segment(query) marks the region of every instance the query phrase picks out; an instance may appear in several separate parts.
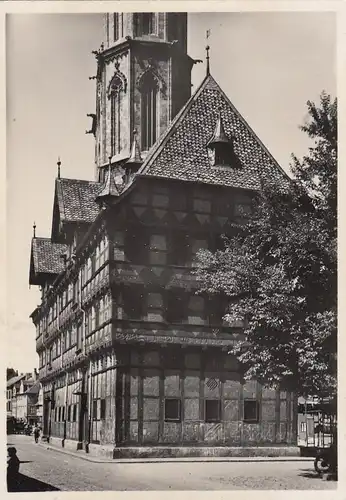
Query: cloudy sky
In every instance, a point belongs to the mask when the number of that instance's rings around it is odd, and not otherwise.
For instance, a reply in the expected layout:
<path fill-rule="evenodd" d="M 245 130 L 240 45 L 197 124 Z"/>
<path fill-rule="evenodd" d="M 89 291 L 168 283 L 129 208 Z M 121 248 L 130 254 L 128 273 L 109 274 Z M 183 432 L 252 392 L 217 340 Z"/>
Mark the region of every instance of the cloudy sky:
<path fill-rule="evenodd" d="M 87 78 L 95 73 L 96 65 L 92 50 L 99 47 L 103 38 L 101 14 L 12 14 L 7 16 L 6 28 L 7 86 L 7 313 L 8 366 L 24 371 L 30 370 L 38 364 L 35 349 L 35 332 L 29 316 L 39 301 L 39 292 L 33 287 L 29 290 L 28 279 L 32 224 L 36 221 L 38 236 L 49 236 L 50 232 L 57 156 L 61 156 L 63 177 L 94 179 L 93 155 L 94 151 L 93 136 L 84 134 L 91 124 L 85 114 L 95 110 L 95 83 Z M 318 100 L 321 90 L 336 95 L 335 57 L 335 39 L 336 25 L 333 13 L 190 13 L 188 19 L 188 52 L 194 58 L 205 59 L 205 31 L 210 28 L 211 72 L 230 99 L 284 169 L 288 171 L 291 153 L 301 156 L 306 153 L 309 143 L 298 127 L 306 117 L 306 100 Z M 193 68 L 193 89 L 197 88 L 205 73 L 205 65 L 199 64 Z"/>

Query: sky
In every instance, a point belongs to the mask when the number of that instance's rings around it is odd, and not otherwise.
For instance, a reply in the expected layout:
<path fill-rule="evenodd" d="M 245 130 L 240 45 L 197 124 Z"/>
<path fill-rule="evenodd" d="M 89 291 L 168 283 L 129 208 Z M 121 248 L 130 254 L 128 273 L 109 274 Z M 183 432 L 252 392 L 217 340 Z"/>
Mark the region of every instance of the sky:
<path fill-rule="evenodd" d="M 41 298 L 36 286 L 29 289 L 28 281 L 32 227 L 36 221 L 36 236 L 50 237 L 55 178 L 57 173 L 57 158 L 61 158 L 61 173 L 62 177 L 94 179 L 94 147 L 93 136 L 84 134 L 91 126 L 86 114 L 95 111 L 95 82 L 87 78 L 95 74 L 96 65 L 92 50 L 99 48 L 103 38 L 102 16 L 98 14 L 9 14 L 6 21 L 7 193 L 7 356 L 7 365 L 24 372 L 32 370 L 38 363 L 35 347 L 35 329 L 29 317 Z M 222 13 L 211 12 L 188 14 L 188 50 L 190 57 L 205 60 L 205 30 L 212 30 L 209 38 L 211 73 L 234 104 L 282 167 L 289 172 L 291 152 L 300 157 L 306 154 L 310 145 L 306 136 L 298 129 L 307 117 L 306 100 L 318 101 L 321 91 L 325 90 L 334 97 L 336 93 L 335 17 L 333 13 L 312 12 Z M 193 92 L 205 76 L 205 64 L 196 64 L 192 72 Z"/>

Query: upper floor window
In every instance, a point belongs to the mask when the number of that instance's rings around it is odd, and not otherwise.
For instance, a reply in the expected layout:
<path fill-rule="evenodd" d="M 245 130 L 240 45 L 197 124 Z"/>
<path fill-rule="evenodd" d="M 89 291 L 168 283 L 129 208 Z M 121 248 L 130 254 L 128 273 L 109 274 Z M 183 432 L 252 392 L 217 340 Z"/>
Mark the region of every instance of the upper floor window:
<path fill-rule="evenodd" d="M 158 87 L 157 81 L 149 71 L 143 78 L 141 84 L 141 141 L 142 150 L 145 151 L 149 149 L 155 142 L 157 137 L 157 109 Z"/>

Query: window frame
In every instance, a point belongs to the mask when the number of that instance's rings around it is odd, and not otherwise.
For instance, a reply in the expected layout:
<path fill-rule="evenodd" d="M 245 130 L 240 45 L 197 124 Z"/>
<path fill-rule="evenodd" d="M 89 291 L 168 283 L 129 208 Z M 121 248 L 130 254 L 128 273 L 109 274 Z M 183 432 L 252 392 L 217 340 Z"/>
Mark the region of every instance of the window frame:
<path fill-rule="evenodd" d="M 180 423 L 182 420 L 182 405 L 181 398 L 167 397 L 165 397 L 164 404 L 164 421 L 166 422 L 170 422 L 175 423 L 173 422 Z M 166 412 L 167 414 L 166 403 L 169 401 L 174 401 L 178 403 L 178 408 L 177 417 L 173 417 L 171 418 L 167 417 Z"/>
<path fill-rule="evenodd" d="M 258 399 L 252 398 L 244 398 L 243 403 L 243 419 L 242 419 L 244 423 L 258 423 L 259 421 L 260 408 Z M 246 417 L 245 412 L 245 407 L 247 403 L 255 403 L 256 405 L 256 417 L 254 418 L 244 418 Z"/>
<path fill-rule="evenodd" d="M 207 423 L 220 423 L 221 421 L 221 400 L 219 399 L 205 398 L 204 403 L 204 421 Z M 209 406 L 209 404 L 217 404 L 218 412 L 218 414 L 217 418 L 211 418 L 211 417 L 207 415 L 207 406 Z"/>

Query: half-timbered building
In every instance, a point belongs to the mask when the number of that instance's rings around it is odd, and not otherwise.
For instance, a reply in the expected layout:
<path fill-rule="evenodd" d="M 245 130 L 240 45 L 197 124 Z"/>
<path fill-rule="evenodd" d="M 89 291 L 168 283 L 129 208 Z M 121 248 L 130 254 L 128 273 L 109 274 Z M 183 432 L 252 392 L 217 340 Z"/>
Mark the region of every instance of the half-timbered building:
<path fill-rule="evenodd" d="M 134 450 L 185 448 L 203 449 L 207 446 L 243 448 L 273 446 L 286 450 L 296 444 L 296 400 L 293 394 L 261 387 L 256 381 L 244 382 L 238 361 L 229 353 L 232 344 L 242 336 L 242 324 L 225 324 L 222 320 L 226 307 L 222 298 L 196 294 L 197 284 L 192 271 L 196 252 L 202 248 L 218 249 L 222 234 L 230 234 L 232 223 L 241 221 L 249 213 L 252 194 L 261 188 L 262 177 L 274 178 L 279 182 L 286 182 L 288 178 L 210 74 L 208 57 L 206 77 L 191 97 L 191 71 L 195 62 L 187 54 L 187 13 L 117 13 L 105 15 L 105 41 L 97 53 L 96 110 L 91 131 L 95 137 L 95 181 L 62 178 L 59 171 L 55 183 L 51 235 L 44 238 L 34 235 L 31 249 L 30 284 L 41 287 L 42 301 L 31 315 L 35 325 L 40 380 L 43 392 L 43 435 L 52 442 L 67 447 L 89 451 L 98 449 L 113 456 L 124 456 Z"/>

